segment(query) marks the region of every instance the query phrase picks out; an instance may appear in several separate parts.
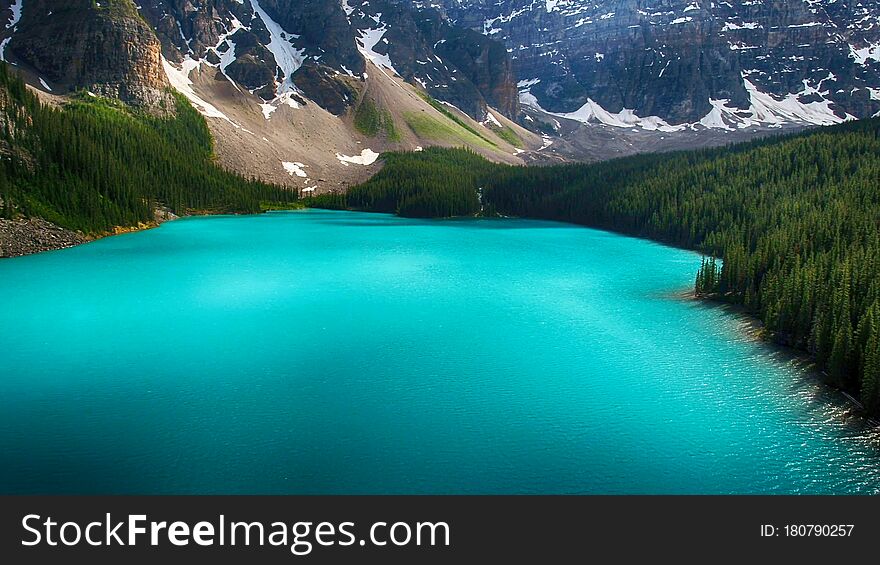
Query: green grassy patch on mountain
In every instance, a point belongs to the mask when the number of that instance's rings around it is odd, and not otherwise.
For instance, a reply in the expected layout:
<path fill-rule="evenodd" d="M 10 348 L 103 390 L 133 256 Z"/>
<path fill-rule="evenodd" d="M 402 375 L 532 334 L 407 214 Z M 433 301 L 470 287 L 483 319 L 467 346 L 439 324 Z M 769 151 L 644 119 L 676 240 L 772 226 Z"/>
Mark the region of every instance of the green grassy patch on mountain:
<path fill-rule="evenodd" d="M 515 133 L 513 129 L 508 126 L 504 126 L 503 128 L 495 130 L 496 135 L 511 145 L 517 148 L 523 148 L 524 146 L 523 142 L 519 136 Z"/>
<path fill-rule="evenodd" d="M 456 124 L 470 134 L 482 140 L 483 144 L 488 144 L 488 147 L 497 148 L 497 144 L 486 138 L 475 129 L 463 120 L 454 114 L 440 102 L 421 90 L 416 90 L 417 94 L 430 105 L 444 116 Z"/>
<path fill-rule="evenodd" d="M 364 98 L 355 111 L 354 120 L 355 128 L 361 133 L 370 137 L 375 137 L 384 132 L 389 141 L 395 142 L 400 140 L 400 135 L 395 125 L 393 117 L 389 111 L 385 109 L 380 109 L 370 98 Z"/>
<path fill-rule="evenodd" d="M 418 112 L 409 112 L 404 114 L 404 119 L 411 130 L 419 137 L 433 142 L 457 145 L 464 145 L 468 144 L 489 149 L 494 149 L 498 146 L 493 144 L 482 137 L 478 136 L 463 128 L 457 123 L 453 121 L 442 121 L 426 113 Z"/>

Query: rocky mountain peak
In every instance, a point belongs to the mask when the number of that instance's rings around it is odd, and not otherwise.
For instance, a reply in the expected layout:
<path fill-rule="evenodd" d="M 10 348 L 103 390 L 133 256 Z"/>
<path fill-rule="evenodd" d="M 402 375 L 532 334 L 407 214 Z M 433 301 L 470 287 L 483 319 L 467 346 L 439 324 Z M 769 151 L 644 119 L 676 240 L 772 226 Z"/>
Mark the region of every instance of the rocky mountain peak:
<path fill-rule="evenodd" d="M 485 119 L 488 104 L 514 118 L 520 109 L 510 58 L 502 44 L 487 36 L 451 26 L 437 10 L 415 8 L 407 2 L 388 0 L 136 0 L 144 16 L 155 29 L 167 61 L 185 71 L 196 65 L 212 65 L 226 78 L 274 106 L 285 103 L 301 105 L 310 100 L 337 115 L 344 113 L 356 100 L 357 83 L 369 73 L 368 65 L 423 87 L 433 96 L 455 105 L 477 119 Z"/>
<path fill-rule="evenodd" d="M 185 94 L 207 115 L 218 116 L 191 88 L 193 75 L 226 86 L 256 102 L 267 119 L 283 104 L 295 109 L 312 104 L 342 119 L 352 116 L 364 98 L 370 74 L 407 82 L 484 124 L 490 120 L 490 109 L 536 131 L 569 135 L 543 154 L 561 151 L 575 131 L 611 129 L 586 141 L 574 141 L 566 157 L 591 157 L 610 141 L 655 148 L 670 133 L 689 146 L 723 142 L 720 138 L 736 131 L 738 138 L 766 133 L 767 129 L 822 125 L 880 115 L 880 0 L 174 0 L 0 0 L 0 57 L 33 71 L 47 87 L 62 91 L 84 88 L 141 105 L 160 106 L 167 103 L 169 83 Z M 646 142 L 641 133 L 659 134 Z"/>

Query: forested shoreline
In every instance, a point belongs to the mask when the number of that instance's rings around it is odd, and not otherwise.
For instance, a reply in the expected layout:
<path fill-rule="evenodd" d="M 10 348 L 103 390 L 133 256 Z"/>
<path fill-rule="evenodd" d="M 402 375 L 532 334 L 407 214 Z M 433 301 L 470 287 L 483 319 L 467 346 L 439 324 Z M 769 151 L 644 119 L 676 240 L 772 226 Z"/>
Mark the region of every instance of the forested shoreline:
<path fill-rule="evenodd" d="M 639 156 L 594 164 L 528 168 L 493 164 L 466 150 L 429 149 L 419 153 L 387 155 L 384 169 L 370 181 L 352 188 L 348 194 L 323 195 L 310 201 L 311 206 L 389 212 L 412 217 L 443 217 L 467 215 L 501 215 L 558 220 L 621 232 L 703 252 L 709 257 L 695 276 L 695 293 L 741 306 L 762 320 L 775 341 L 810 353 L 834 385 L 856 394 L 871 415 L 880 413 L 880 148 L 880 120 L 874 119 L 825 128 L 797 135 L 772 138 L 716 149 Z"/>

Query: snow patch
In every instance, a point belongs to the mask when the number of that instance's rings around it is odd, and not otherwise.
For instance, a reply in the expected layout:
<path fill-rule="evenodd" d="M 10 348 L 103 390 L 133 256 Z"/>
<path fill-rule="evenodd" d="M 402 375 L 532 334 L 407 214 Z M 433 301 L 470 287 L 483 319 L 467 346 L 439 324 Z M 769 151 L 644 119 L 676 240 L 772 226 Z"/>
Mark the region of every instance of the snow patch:
<path fill-rule="evenodd" d="M 260 107 L 265 119 L 268 120 L 270 119 L 272 114 L 277 108 L 277 107 L 269 103 L 260 103 Z"/>
<path fill-rule="evenodd" d="M 6 29 L 10 29 L 16 26 L 19 22 L 21 20 L 23 4 L 23 0 L 15 0 L 13 4 L 9 6 L 9 10 L 12 12 L 12 16 L 10 20 L 6 25 Z"/>
<path fill-rule="evenodd" d="M 39 81 L 41 85 L 46 91 L 51 92 L 52 92 L 52 88 L 46 83 L 44 79 L 40 77 Z"/>
<path fill-rule="evenodd" d="M 856 63 L 862 66 L 866 65 L 870 61 L 880 62 L 880 43 L 872 44 L 860 49 L 857 49 L 850 45 L 850 56 L 854 59 Z"/>
<path fill-rule="evenodd" d="M 762 92 L 751 82 L 747 78 L 743 77 L 744 84 L 749 94 L 751 101 L 750 111 L 759 122 L 775 125 L 780 125 L 785 122 L 804 122 L 816 125 L 832 125 L 855 118 L 849 115 L 845 118 L 841 118 L 834 114 L 830 107 L 832 102 L 827 100 L 812 102 L 804 104 L 798 100 L 800 94 L 790 93 L 781 100 L 777 100 L 772 96 Z"/>
<path fill-rule="evenodd" d="M 380 154 L 375 152 L 368 148 L 363 150 L 359 156 L 347 156 L 336 153 L 336 158 L 347 167 L 350 164 L 357 164 L 367 166 L 373 164 L 379 158 Z"/>
<path fill-rule="evenodd" d="M 738 24 L 731 22 L 726 22 L 722 28 L 722 31 L 740 30 L 747 29 L 757 29 L 761 27 L 758 23 L 754 22 L 746 22 L 742 24 Z"/>
<path fill-rule="evenodd" d="M 586 124 L 593 122 L 597 122 L 605 125 L 622 128 L 629 128 L 638 127 L 650 131 L 676 132 L 686 128 L 687 124 L 671 125 L 661 118 L 656 116 L 639 117 L 633 110 L 624 108 L 619 113 L 612 113 L 606 110 L 590 98 L 581 108 L 573 112 L 564 113 L 550 112 L 543 109 L 531 93 L 525 92 L 520 94 L 521 103 L 553 116 L 574 120 Z"/>
<path fill-rule="evenodd" d="M 271 116 L 280 106 L 285 105 L 294 109 L 298 109 L 301 107 L 294 97 L 296 95 L 292 92 L 288 92 L 280 95 L 270 102 L 268 103 L 261 103 L 260 106 L 265 119 L 270 120 Z"/>
<path fill-rule="evenodd" d="M 501 123 L 491 111 L 487 111 L 487 115 L 486 119 L 482 123 L 483 125 L 487 125 L 491 124 L 501 129 L 503 126 Z"/>
<path fill-rule="evenodd" d="M 10 41 L 12 37 L 8 37 L 0 41 L 0 61 L 8 62 L 5 57 L 5 51 L 6 47 Z"/>
<path fill-rule="evenodd" d="M 291 176 L 295 175 L 301 178 L 308 178 L 307 174 L 304 170 L 305 165 L 303 163 L 295 162 L 282 162 L 282 165 L 286 172 Z"/>
<path fill-rule="evenodd" d="M 520 90 L 529 88 L 541 82 L 541 80 L 537 78 L 531 78 L 533 79 L 521 80 L 517 84 L 517 86 Z"/>
<path fill-rule="evenodd" d="M 167 77 L 172 86 L 187 98 L 197 109 L 200 113 L 206 117 L 224 119 L 233 125 L 237 128 L 240 127 L 214 106 L 204 100 L 197 95 L 194 90 L 189 75 L 192 71 L 200 66 L 200 62 L 187 57 L 182 64 L 182 69 L 178 69 L 166 60 L 163 55 L 162 63 Z"/>
<path fill-rule="evenodd" d="M 297 37 L 288 33 L 263 10 L 258 0 L 249 0 L 254 11 L 261 19 L 269 32 L 271 41 L 266 47 L 273 55 L 284 76 L 281 83 L 275 91 L 280 95 L 296 91 L 293 81 L 293 74 L 302 66 L 305 50 L 295 48 L 289 39 Z"/>
<path fill-rule="evenodd" d="M 360 30 L 360 37 L 357 41 L 357 45 L 359 50 L 364 57 L 381 69 L 387 69 L 399 75 L 395 69 L 388 55 L 375 52 L 374 47 L 382 40 L 384 35 L 387 30 L 387 26 L 383 24 L 381 28 L 368 29 Z"/>
<path fill-rule="evenodd" d="M 226 75 L 226 68 L 236 60 L 236 44 L 230 39 L 238 30 L 244 28 L 243 24 L 239 20 L 233 16 L 231 24 L 231 28 L 221 35 L 219 40 L 214 50 L 220 59 L 219 68 Z M 220 48 L 225 43 L 228 45 L 226 51 L 220 52 Z"/>
<path fill-rule="evenodd" d="M 737 123 L 740 128 L 748 127 L 755 124 L 747 117 L 739 115 L 747 113 L 737 108 L 727 106 L 730 102 L 729 99 L 708 99 L 712 108 L 709 113 L 700 120 L 698 124 L 708 129 L 721 129 L 727 131 L 732 131 L 731 123 Z"/>

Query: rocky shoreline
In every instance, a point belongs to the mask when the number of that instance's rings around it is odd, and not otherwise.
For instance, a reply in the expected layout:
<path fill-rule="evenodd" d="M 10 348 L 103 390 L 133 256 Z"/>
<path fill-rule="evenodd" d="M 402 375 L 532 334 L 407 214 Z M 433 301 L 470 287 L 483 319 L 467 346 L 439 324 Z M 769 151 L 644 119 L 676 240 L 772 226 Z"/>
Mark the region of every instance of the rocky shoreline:
<path fill-rule="evenodd" d="M 45 220 L 37 218 L 10 220 L 0 218 L 0 258 L 8 258 L 28 255 L 46 251 L 69 248 L 86 242 L 90 240 L 79 233 L 63 228 Z"/>
<path fill-rule="evenodd" d="M 165 207 L 154 210 L 154 220 L 147 222 L 139 222 L 134 226 L 118 226 L 109 231 L 87 235 L 64 228 L 40 218 L 0 219 L 0 259 L 24 256 L 42 252 L 68 248 L 105 237 L 155 228 L 164 222 L 175 220 L 179 217 Z"/>

